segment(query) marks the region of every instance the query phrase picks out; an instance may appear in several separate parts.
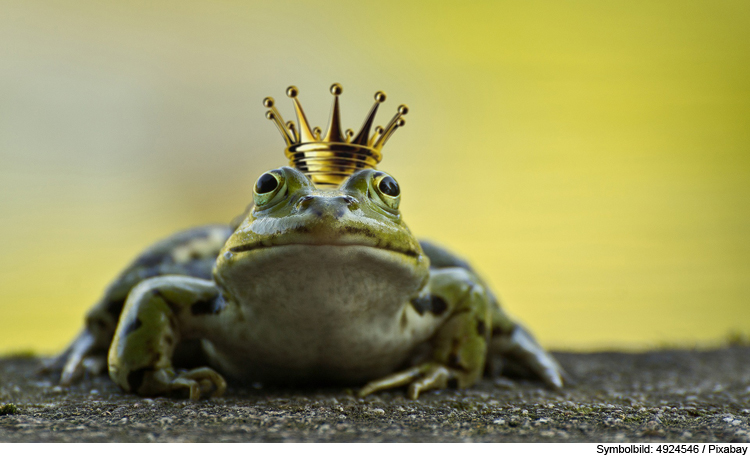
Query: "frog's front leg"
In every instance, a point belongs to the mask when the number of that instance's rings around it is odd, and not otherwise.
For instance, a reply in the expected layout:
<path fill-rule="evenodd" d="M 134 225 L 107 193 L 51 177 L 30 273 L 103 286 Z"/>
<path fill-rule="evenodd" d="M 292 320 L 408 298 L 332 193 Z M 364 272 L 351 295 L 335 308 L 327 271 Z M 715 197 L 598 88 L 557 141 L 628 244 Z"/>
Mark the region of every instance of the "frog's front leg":
<path fill-rule="evenodd" d="M 69 385 L 86 373 L 99 374 L 106 370 L 107 362 L 107 352 L 109 348 L 128 294 L 141 281 L 157 276 L 170 275 L 185 275 L 210 280 L 216 257 L 234 228 L 224 225 L 208 225 L 179 232 L 149 247 L 134 260 L 109 286 L 103 296 L 87 313 L 85 327 L 80 334 L 64 352 L 44 365 L 41 372 L 60 371 L 60 385 Z"/>
<path fill-rule="evenodd" d="M 369 383 L 360 390 L 359 395 L 364 396 L 381 390 L 409 385 L 408 396 L 413 399 L 417 398 L 422 391 L 446 388 L 450 383 L 462 389 L 473 385 L 483 374 L 490 333 L 490 314 L 486 289 L 477 276 L 465 268 L 432 269 L 429 285 L 410 303 L 421 316 L 433 316 L 436 322 L 442 322 L 431 341 L 432 352 L 430 360 L 422 364 Z"/>
<path fill-rule="evenodd" d="M 217 288 L 213 282 L 196 278 L 175 275 L 155 277 L 141 282 L 130 293 L 125 304 L 108 356 L 109 376 L 125 390 L 145 396 L 167 395 L 180 390 L 187 390 L 191 399 L 196 400 L 205 395 L 219 396 L 225 391 L 226 383 L 222 376 L 208 367 L 203 367 L 181 372 L 174 370 L 172 358 L 176 345 L 182 340 L 201 337 L 203 333 L 210 330 L 222 306 L 223 301 Z"/>

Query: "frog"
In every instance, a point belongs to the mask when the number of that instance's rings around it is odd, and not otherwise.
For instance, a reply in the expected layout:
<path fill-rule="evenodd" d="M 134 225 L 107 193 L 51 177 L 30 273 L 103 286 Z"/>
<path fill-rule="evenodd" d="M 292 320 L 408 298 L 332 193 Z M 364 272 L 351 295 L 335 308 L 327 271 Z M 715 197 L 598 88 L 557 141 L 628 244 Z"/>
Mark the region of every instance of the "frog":
<path fill-rule="evenodd" d="M 114 281 L 87 314 L 83 331 L 51 366 L 60 370 L 60 383 L 67 386 L 85 374 L 105 372 L 124 391 L 146 397 L 175 396 L 197 400 L 224 395 L 228 382 L 240 385 L 272 384 L 285 386 L 328 385 L 357 388 L 361 397 L 387 390 L 404 388 L 408 398 L 417 400 L 425 391 L 473 387 L 483 376 L 503 369 L 524 372 L 556 390 L 564 386 L 562 367 L 500 303 L 490 287 L 465 260 L 433 242 L 417 239 L 405 224 L 401 212 L 401 187 L 393 176 L 376 168 L 355 168 L 326 186 L 303 165 L 281 167 L 262 173 L 253 186 L 251 205 L 229 224 L 208 225 L 179 232 L 146 249 Z M 311 133 L 312 138 L 322 142 L 320 133 Z M 351 135 L 340 142 L 352 142 Z"/>

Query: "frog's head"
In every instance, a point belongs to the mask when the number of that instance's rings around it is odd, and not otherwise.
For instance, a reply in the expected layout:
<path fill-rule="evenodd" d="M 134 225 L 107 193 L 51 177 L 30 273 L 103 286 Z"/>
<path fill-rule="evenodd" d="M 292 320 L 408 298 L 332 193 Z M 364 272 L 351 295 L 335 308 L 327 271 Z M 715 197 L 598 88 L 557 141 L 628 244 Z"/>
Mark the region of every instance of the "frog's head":
<path fill-rule="evenodd" d="M 370 169 L 361 170 L 348 177 L 337 189 L 318 189 L 307 176 L 297 169 L 283 167 L 265 173 L 258 178 L 254 188 L 254 207 L 227 242 L 219 257 L 215 274 L 219 284 L 233 284 L 241 279 L 247 280 L 279 274 L 279 279 L 312 280 L 338 269 L 355 277 L 369 271 L 371 276 L 382 276 L 411 290 L 422 287 L 427 280 L 429 263 L 418 242 L 404 223 L 399 211 L 400 189 L 394 178 L 381 171 Z"/>

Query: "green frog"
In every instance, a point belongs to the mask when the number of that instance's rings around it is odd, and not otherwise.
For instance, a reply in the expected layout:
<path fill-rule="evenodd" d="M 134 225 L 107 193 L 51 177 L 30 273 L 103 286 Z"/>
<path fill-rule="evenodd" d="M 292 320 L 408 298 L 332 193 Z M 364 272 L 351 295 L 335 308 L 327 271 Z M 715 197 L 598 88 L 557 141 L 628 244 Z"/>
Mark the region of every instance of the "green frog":
<path fill-rule="evenodd" d="M 230 225 L 212 225 L 181 232 L 147 249 L 111 285 L 87 315 L 85 329 L 55 363 L 62 370 L 61 383 L 70 384 L 85 371 L 98 372 L 107 369 L 112 380 L 125 390 L 142 396 L 185 395 L 194 400 L 224 394 L 227 379 L 240 383 L 305 384 L 334 384 L 360 387 L 359 396 L 402 386 L 413 400 L 425 391 L 450 387 L 466 388 L 476 383 L 499 359 L 538 378 L 554 389 L 563 386 L 563 370 L 523 327 L 506 313 L 488 286 L 465 261 L 433 243 L 417 240 L 405 225 L 400 212 L 401 187 L 393 177 L 367 164 L 366 154 L 379 162 L 378 137 L 386 136 L 403 123 L 404 105 L 389 126 L 370 135 L 367 120 L 357 139 L 351 131 L 322 134 L 308 125 L 293 91 L 289 93 L 298 109 L 298 127 L 282 121 L 270 98 L 269 119 L 275 120 L 288 144 L 287 154 L 296 167 L 282 167 L 262 174 L 254 184 L 252 205 Z M 338 162 L 343 151 L 363 153 L 348 162 Z M 325 165 L 316 167 L 323 144 Z M 338 85 L 333 113 L 338 121 Z M 385 100 L 376 94 L 376 105 Z"/>

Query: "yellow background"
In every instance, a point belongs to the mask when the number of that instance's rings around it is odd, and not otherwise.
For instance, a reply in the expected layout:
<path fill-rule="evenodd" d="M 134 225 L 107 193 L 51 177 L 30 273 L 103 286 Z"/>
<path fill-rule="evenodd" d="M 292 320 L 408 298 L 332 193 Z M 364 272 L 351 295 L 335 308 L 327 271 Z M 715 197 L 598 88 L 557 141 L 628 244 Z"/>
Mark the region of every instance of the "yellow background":
<path fill-rule="evenodd" d="M 329 84 L 341 82 L 344 127 L 359 128 L 377 89 L 388 92 L 379 120 L 383 124 L 403 101 L 411 107 L 406 124 L 386 145 L 382 167 L 402 184 L 402 210 L 414 233 L 442 243 L 466 256 L 497 290 L 507 306 L 549 347 L 575 349 L 708 345 L 726 338 L 730 331 L 750 334 L 750 136 L 750 1 L 411 2 L 191 2 L 46 2 L 26 0 L 0 4 L 0 353 L 30 349 L 44 353 L 61 349 L 81 327 L 83 315 L 111 279 L 145 246 L 179 229 L 210 222 L 227 222 L 250 202 L 253 182 L 261 172 L 284 164 L 282 137 L 264 117 L 263 97 L 274 95 L 285 118 L 292 119 L 291 105 L 284 95 L 285 86 L 295 84 L 312 123 L 325 127 L 330 105 Z"/>

